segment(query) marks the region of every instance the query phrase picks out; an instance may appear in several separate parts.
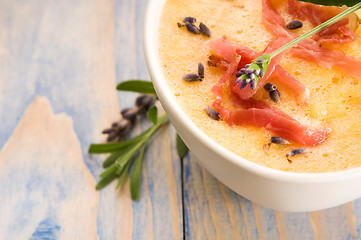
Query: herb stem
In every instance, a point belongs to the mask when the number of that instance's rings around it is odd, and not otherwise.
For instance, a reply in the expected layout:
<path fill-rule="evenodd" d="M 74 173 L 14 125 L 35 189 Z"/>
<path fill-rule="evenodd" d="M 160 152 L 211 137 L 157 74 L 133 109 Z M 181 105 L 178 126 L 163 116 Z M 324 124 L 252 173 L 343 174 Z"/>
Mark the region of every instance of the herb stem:
<path fill-rule="evenodd" d="M 148 140 L 154 133 L 155 132 L 164 124 L 167 119 L 167 115 L 165 114 L 161 116 L 160 116 L 157 121 L 157 123 L 153 126 L 151 128 L 148 133 L 147 133 L 145 138 Z"/>
<path fill-rule="evenodd" d="M 270 56 L 271 58 L 290 48 L 294 45 L 309 37 L 318 32 L 324 29 L 342 19 L 352 13 L 361 8 L 361 1 L 353 6 L 344 11 L 332 18 L 314 28 L 308 32 L 298 37 L 287 44 L 271 53 Z"/>
<path fill-rule="evenodd" d="M 157 124 L 153 125 L 150 129 L 146 131 L 146 133 L 142 139 L 132 147 L 129 151 L 125 153 L 125 155 L 120 158 L 117 159 L 114 164 L 117 165 L 118 169 L 122 169 L 128 162 L 137 151 L 142 148 L 145 148 L 149 140 L 153 135 L 162 125 L 167 119 L 167 115 L 165 113 L 164 115 L 158 118 Z"/>
<path fill-rule="evenodd" d="M 167 115 L 165 114 L 158 118 L 155 124 L 147 130 L 141 134 L 129 141 L 122 145 L 118 152 L 114 152 L 115 155 L 106 163 L 107 169 L 100 174 L 101 179 L 96 186 L 97 190 L 104 188 L 106 186 L 117 177 L 119 177 L 117 188 L 123 183 L 124 179 L 127 174 L 129 167 L 133 161 L 133 159 L 139 151 L 139 158 L 143 158 L 144 152 L 147 145 L 150 139 L 156 132 L 167 120 Z M 90 152 L 104 153 L 108 151 L 107 145 L 115 145 L 112 143 L 108 143 L 106 144 L 98 145 L 94 145 Z M 139 178 L 139 172 L 137 177 L 132 177 L 137 180 L 132 179 L 137 183 L 133 183 L 133 187 L 136 185 L 137 190 L 132 189 L 132 195 L 133 199 L 137 199 L 139 194 Z M 103 151 L 103 147 L 107 149 L 106 151 Z M 139 162 L 140 160 L 136 161 Z"/>

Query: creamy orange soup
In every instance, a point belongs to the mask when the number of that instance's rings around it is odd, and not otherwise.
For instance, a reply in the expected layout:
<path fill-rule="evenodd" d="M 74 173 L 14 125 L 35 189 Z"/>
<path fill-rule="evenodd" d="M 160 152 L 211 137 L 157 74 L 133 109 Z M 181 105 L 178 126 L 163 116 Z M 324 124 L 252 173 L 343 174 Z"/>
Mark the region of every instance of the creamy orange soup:
<path fill-rule="evenodd" d="M 325 142 L 317 146 L 309 148 L 310 153 L 290 157 L 292 161 L 288 161 L 286 155 L 291 150 L 302 146 L 294 144 L 283 146 L 272 144 L 269 149 L 265 148 L 265 144 L 269 143 L 272 135 L 269 131 L 251 126 L 230 126 L 223 121 L 216 121 L 210 118 L 204 109 L 213 103 L 215 96 L 211 89 L 220 79 L 223 75 L 224 71 L 207 65 L 208 58 L 212 53 L 206 42 L 224 36 L 231 42 L 242 44 L 260 53 L 275 36 L 265 28 L 262 22 L 262 2 L 251 0 L 167 0 L 162 11 L 159 30 L 159 50 L 164 73 L 169 84 L 170 90 L 185 113 L 199 128 L 220 145 L 244 158 L 261 165 L 285 171 L 300 172 L 320 172 L 337 171 L 361 166 L 361 114 L 361 86 L 360 81 L 335 69 L 325 69 L 309 61 L 305 61 L 287 54 L 279 64 L 310 90 L 310 102 L 305 105 L 298 104 L 288 91 L 278 86 L 282 100 L 278 103 L 273 103 L 269 98 L 268 94 L 263 88 L 258 91 L 255 97 L 277 107 L 303 124 L 311 125 L 317 123 L 322 123 L 330 127 L 331 131 Z M 186 16 L 196 17 L 197 23 L 202 22 L 209 27 L 212 33 L 211 38 L 201 35 L 192 34 L 185 28 L 176 25 Z M 361 60 L 360 39 L 348 44 L 344 44 L 337 46 L 329 46 L 340 50 Z M 203 62 L 205 69 L 205 75 L 204 80 L 190 83 L 181 80 L 185 73 L 197 73 L 197 62 Z M 299 34 L 311 29 L 311 23 L 303 21 L 304 27 L 295 31 Z M 292 18 L 283 11 L 283 14 L 286 22 Z M 355 32 L 360 35 L 360 27 Z"/>

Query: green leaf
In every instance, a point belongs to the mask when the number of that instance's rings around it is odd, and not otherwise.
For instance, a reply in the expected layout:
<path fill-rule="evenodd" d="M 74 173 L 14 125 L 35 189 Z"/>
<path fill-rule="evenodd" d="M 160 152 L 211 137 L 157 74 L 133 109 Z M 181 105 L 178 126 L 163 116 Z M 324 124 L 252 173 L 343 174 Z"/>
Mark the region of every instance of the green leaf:
<path fill-rule="evenodd" d="M 150 121 L 152 121 L 154 125 L 156 125 L 158 120 L 158 118 L 157 120 L 158 110 L 156 106 L 153 106 L 148 110 L 147 115 Z"/>
<path fill-rule="evenodd" d="M 117 90 L 124 91 L 129 91 L 141 93 L 146 94 L 156 94 L 155 90 L 152 83 L 153 82 L 141 80 L 130 80 L 121 83 L 117 85 Z"/>
<path fill-rule="evenodd" d="M 117 164 L 122 164 L 124 161 L 124 157 L 127 153 L 133 149 L 134 145 L 131 145 L 126 148 L 125 148 L 118 152 L 116 152 L 112 154 L 103 162 L 103 166 L 104 168 L 108 168 L 110 166 L 115 162 L 117 161 Z"/>
<path fill-rule="evenodd" d="M 110 167 L 100 174 L 100 176 L 102 176 L 101 180 L 97 183 L 96 188 L 96 190 L 100 190 L 105 187 L 112 182 L 115 178 L 119 177 L 118 183 L 116 187 L 117 188 L 122 184 L 127 174 L 129 168 L 130 162 L 126 163 L 121 169 L 115 164 Z"/>
<path fill-rule="evenodd" d="M 122 170 L 128 163 L 132 161 L 133 157 L 135 156 L 139 149 L 143 149 L 141 148 L 145 146 L 146 141 L 142 141 L 135 145 L 130 149 L 126 151 L 124 151 L 124 154 L 120 155 L 118 159 L 116 160 L 114 164 L 116 164 L 118 167 L 117 174 L 120 174 Z"/>
<path fill-rule="evenodd" d="M 113 173 L 103 178 L 98 182 L 96 186 L 96 190 L 100 190 L 107 186 L 109 184 L 117 177 L 116 173 Z"/>
<path fill-rule="evenodd" d="M 107 159 L 103 164 L 108 167 L 100 174 L 101 180 L 96 184 L 96 189 L 99 190 L 103 188 L 113 181 L 115 178 L 119 177 L 117 187 L 120 187 L 123 183 L 128 173 L 129 167 L 137 153 L 140 152 L 136 161 L 140 161 L 139 158 L 143 158 L 144 152 L 145 147 L 153 134 L 167 121 L 167 115 L 165 114 L 157 119 L 157 123 L 133 139 L 126 142 L 118 143 L 97 144 L 93 144 L 89 149 L 89 153 L 97 153 L 114 152 Z M 136 165 L 140 163 L 135 163 L 134 167 L 133 188 L 132 199 L 138 199 L 139 195 L 139 191 L 140 177 L 137 181 L 137 172 L 141 172 L 141 167 Z"/>
<path fill-rule="evenodd" d="M 112 153 L 103 163 L 103 168 L 107 168 L 113 164 L 119 156 L 121 156 L 123 152 L 114 152 L 116 153 Z"/>
<path fill-rule="evenodd" d="M 144 157 L 145 145 L 141 150 L 139 155 L 135 161 L 133 167 L 130 182 L 130 187 L 131 195 L 132 199 L 136 201 L 137 200 L 139 199 L 140 191 L 141 173 L 142 162 Z"/>
<path fill-rule="evenodd" d="M 189 150 L 187 146 L 186 146 L 184 142 L 177 133 L 176 136 L 176 145 L 178 156 L 181 158 L 183 158 L 188 154 Z"/>
<path fill-rule="evenodd" d="M 118 152 L 138 142 L 141 139 L 134 139 L 124 142 L 105 143 L 103 144 L 91 144 L 88 151 L 90 153 L 111 153 Z"/>
<path fill-rule="evenodd" d="M 100 174 L 101 179 L 97 186 L 100 185 L 99 187 L 103 188 L 107 185 L 118 176 L 121 176 L 123 172 L 127 170 L 132 159 L 135 155 L 138 150 L 142 147 L 144 143 L 140 142 L 139 143 L 133 146 L 128 150 L 119 155 L 115 162 L 104 171 Z"/>
<path fill-rule="evenodd" d="M 106 172 L 108 173 L 103 177 L 101 179 L 97 184 L 96 186 L 96 190 L 99 190 L 103 188 L 112 182 L 117 176 L 116 172 L 117 168 L 116 166 L 112 167 L 111 167 L 104 171 L 101 175 Z"/>
<path fill-rule="evenodd" d="M 320 5 L 333 6 L 341 6 L 345 5 L 350 7 L 358 3 L 360 1 L 358 0 L 299 0 L 299 1 L 312 3 Z"/>
<path fill-rule="evenodd" d="M 117 173 L 119 167 L 115 164 L 112 164 L 112 165 L 103 171 L 99 176 L 102 178 L 106 177 L 106 176 L 111 174 L 113 173 Z"/>
<path fill-rule="evenodd" d="M 113 164 L 100 174 L 100 177 L 105 177 L 114 171 L 115 171 L 117 175 L 119 175 L 124 167 L 125 166 L 130 162 L 133 157 L 142 146 L 145 145 L 146 141 L 146 140 L 142 141 L 141 141 L 134 145 L 133 145 L 128 149 L 120 154 Z"/>
<path fill-rule="evenodd" d="M 115 142 L 100 144 L 91 144 L 88 150 L 89 153 L 97 153 L 95 154 L 104 153 L 113 153 L 124 150 L 126 148 L 140 141 L 150 130 L 150 128 L 139 135 L 130 140 L 123 142 Z"/>
<path fill-rule="evenodd" d="M 128 163 L 127 164 L 122 171 L 119 177 L 118 182 L 116 187 L 117 189 L 121 187 L 125 180 L 127 175 L 128 175 L 128 171 L 130 164 L 130 162 Z"/>

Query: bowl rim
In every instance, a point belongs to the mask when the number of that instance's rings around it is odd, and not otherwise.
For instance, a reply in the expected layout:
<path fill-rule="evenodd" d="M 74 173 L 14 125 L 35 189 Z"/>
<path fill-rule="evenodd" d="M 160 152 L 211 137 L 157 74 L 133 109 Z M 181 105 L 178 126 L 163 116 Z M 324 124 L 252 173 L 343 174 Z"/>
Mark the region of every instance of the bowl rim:
<path fill-rule="evenodd" d="M 143 46 L 147 67 L 157 94 L 168 115 L 172 115 L 179 119 L 178 123 L 182 128 L 186 128 L 192 133 L 194 138 L 218 155 L 222 157 L 222 161 L 228 161 L 256 175 L 259 175 L 269 179 L 280 181 L 286 181 L 292 183 L 318 183 L 337 182 L 344 181 L 361 176 L 361 167 L 331 172 L 312 173 L 296 172 L 288 172 L 268 167 L 255 163 L 240 156 L 234 153 L 217 143 L 196 126 L 191 120 L 183 111 L 177 102 L 175 98 L 170 92 L 163 73 L 158 52 L 158 40 L 159 18 L 164 4 L 166 0 L 148 0 L 145 15 L 143 29 Z"/>

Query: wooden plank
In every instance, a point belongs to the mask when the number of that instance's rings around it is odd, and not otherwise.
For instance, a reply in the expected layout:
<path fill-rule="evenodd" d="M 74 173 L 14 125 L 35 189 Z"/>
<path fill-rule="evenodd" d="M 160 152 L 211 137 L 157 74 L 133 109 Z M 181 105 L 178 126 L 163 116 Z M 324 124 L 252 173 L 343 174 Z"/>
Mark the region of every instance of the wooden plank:
<path fill-rule="evenodd" d="M 280 234 L 280 239 L 301 239 L 305 240 L 310 239 L 310 240 L 315 238 L 314 229 L 311 219 L 310 213 L 307 212 L 303 213 L 294 213 L 276 212 L 277 222 L 278 227 Z"/>
<path fill-rule="evenodd" d="M 357 234 L 355 226 L 354 216 L 352 203 L 348 203 L 338 207 L 332 208 L 327 210 L 319 211 L 311 213 L 311 216 L 314 227 L 315 237 L 319 239 L 357 239 Z"/>
<path fill-rule="evenodd" d="M 195 157 L 192 155 L 184 160 L 184 206 L 186 239 L 257 239 L 260 237 L 254 209 L 251 202 L 241 197 L 224 186 L 212 176 L 203 168 L 199 166 Z"/>
<path fill-rule="evenodd" d="M 357 238 L 360 239 L 361 239 L 361 199 L 358 199 L 352 202 L 354 216 L 355 226 L 357 234 Z"/>
<path fill-rule="evenodd" d="M 7 222 L 8 231 L 0 231 L 0 238 L 5 239 L 16 232 L 16 236 L 37 237 L 41 228 L 53 229 L 53 236 L 78 236 L 67 239 L 92 239 L 85 235 L 81 236 L 81 231 L 76 234 L 72 228 L 66 228 L 65 221 L 56 221 L 59 217 L 57 209 L 61 206 L 72 208 L 72 212 L 67 211 L 69 217 L 96 204 L 90 213 L 96 213 L 95 218 L 86 218 L 89 225 L 93 224 L 89 232 L 94 238 L 105 239 L 139 239 L 143 237 L 157 239 L 182 239 L 182 219 L 180 181 L 180 163 L 174 152 L 174 130 L 170 129 L 160 132 L 155 144 L 149 148 L 144 166 L 141 198 L 140 202 L 131 202 L 127 182 L 119 193 L 115 188 L 115 183 L 100 192 L 94 190 L 95 181 L 102 170 L 101 165 L 104 156 L 88 156 L 87 150 L 90 143 L 105 141 L 100 131 L 119 118 L 119 104 L 121 108 L 133 106 L 135 94 L 118 94 L 115 90 L 116 83 L 129 78 L 148 78 L 147 72 L 140 43 L 145 0 L 121 1 L 51 1 L 35 0 L 30 2 L 16 1 L 0 1 L 0 113 L 2 125 L 0 127 L 0 149 L 14 149 L 22 134 L 18 133 L 15 143 L 9 143 L 16 128 L 23 120 L 24 113 L 37 95 L 44 96 L 55 114 L 63 113 L 71 120 L 73 129 L 63 133 L 66 137 L 58 138 L 57 144 L 63 148 L 48 148 L 46 139 L 40 142 L 46 151 L 39 160 L 38 153 L 42 147 L 30 141 L 26 151 L 27 161 L 37 167 L 14 170 L 15 165 L 10 165 L 14 152 L 7 150 L 1 157 L 2 166 L 12 166 L 9 170 L 2 168 L 4 178 L 0 183 L 4 189 L 3 202 L 26 204 L 25 198 L 15 199 L 15 195 L 4 194 L 17 190 L 24 195 L 29 194 L 28 189 L 18 188 L 16 183 L 26 184 L 27 176 L 21 172 L 31 169 L 33 175 L 44 174 L 58 176 L 56 180 L 51 179 L 49 184 L 55 184 L 64 180 L 54 173 L 61 171 L 68 173 L 71 169 L 70 163 L 85 164 L 77 171 L 71 171 L 66 181 L 76 187 L 85 189 L 96 196 L 84 201 L 75 208 L 67 201 L 68 191 L 64 190 L 65 199 L 53 201 L 43 188 L 42 201 L 48 205 L 51 218 L 46 218 L 39 204 L 35 206 L 30 211 L 23 207 L 20 213 L 35 221 L 26 221 L 20 226 L 12 214 L 2 215 L 0 222 Z M 49 170 L 48 164 L 41 164 L 49 159 L 66 159 L 61 167 Z M 79 144 L 70 146 L 65 143 L 69 134 L 76 137 Z M 81 156 L 69 156 L 70 149 L 78 147 Z M 38 122 L 32 123 L 27 121 L 26 129 L 32 129 Z M 90 175 L 91 181 L 83 181 L 80 177 Z M 9 181 L 20 177 L 19 181 Z"/>
<path fill-rule="evenodd" d="M 160 133 L 149 148 L 143 170 L 142 194 L 140 201 L 136 203 L 132 202 L 133 220 L 133 239 L 181 239 L 183 235 L 183 226 L 181 188 L 180 161 L 176 154 L 174 142 L 175 138 L 175 132 L 173 128 L 168 128 Z M 116 1 L 115 10 L 117 16 L 122 16 L 115 19 L 115 48 L 116 70 L 117 82 L 121 82 L 128 79 L 150 79 L 146 66 L 143 50 L 142 37 L 144 13 L 147 1 L 143 0 L 125 1 Z M 129 102 L 129 98 L 134 100 L 134 94 L 126 93 L 120 93 L 120 107 L 132 106 L 135 103 Z M 148 125 L 142 125 L 143 131 Z"/>
<path fill-rule="evenodd" d="M 99 198 L 99 193 L 94 190 L 95 181 L 83 161 L 80 144 L 74 131 L 71 118 L 64 114 L 54 115 L 49 102 L 46 98 L 36 97 L 31 104 L 11 137 L 0 153 L 0 191 L 2 198 L 0 223 L 1 227 L 0 239 L 56 239 L 60 238 L 67 239 L 97 239 L 96 228 L 96 222 Z"/>
<path fill-rule="evenodd" d="M 130 78 L 148 78 L 141 47 L 141 29 L 145 0 L 119 1 L 49 1 L 35 0 L 30 2 L 16 1 L 0 1 L 0 127 L 0 191 L 2 198 L 0 225 L 0 239 L 15 238 L 22 239 L 48 236 L 71 239 L 182 239 L 183 233 L 180 163 L 175 152 L 173 127 L 162 130 L 147 153 L 147 159 L 144 164 L 140 202 L 130 202 L 128 182 L 120 192 L 114 190 L 115 184 L 97 193 L 93 188 L 101 170 L 101 162 L 104 156 L 88 156 L 87 149 L 90 143 L 104 141 L 101 130 L 119 117 L 119 104 L 121 108 L 133 105 L 135 94 L 117 94 L 114 89 L 117 82 Z M 207 171 L 197 165 L 192 155 L 184 160 L 184 191 L 186 239 L 360 239 L 361 219 L 360 200 L 335 208 L 319 212 L 294 214 L 277 212 L 255 205 L 231 191 L 212 177 Z M 79 231 L 85 224 L 90 231 Z M 135 131 L 145 130 L 145 125 Z M 37 95 L 45 96 L 40 101 Z"/>
<path fill-rule="evenodd" d="M 192 155 L 184 160 L 184 192 L 185 224 L 186 239 L 301 239 L 359 239 L 361 216 L 360 200 L 337 207 L 321 211 L 298 213 L 289 213 L 276 211 L 254 204 L 230 190 L 219 182 L 202 167 L 198 165 L 197 159 Z"/>

